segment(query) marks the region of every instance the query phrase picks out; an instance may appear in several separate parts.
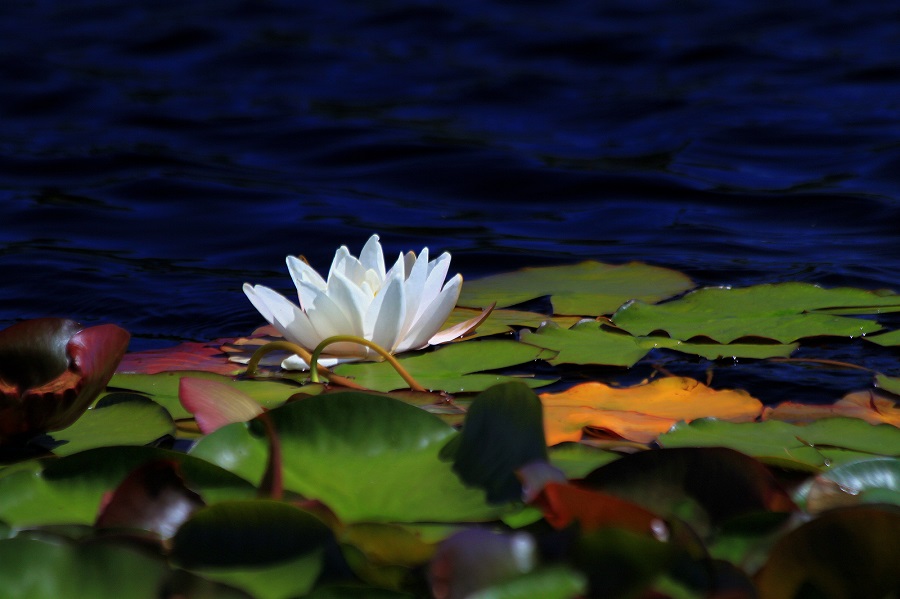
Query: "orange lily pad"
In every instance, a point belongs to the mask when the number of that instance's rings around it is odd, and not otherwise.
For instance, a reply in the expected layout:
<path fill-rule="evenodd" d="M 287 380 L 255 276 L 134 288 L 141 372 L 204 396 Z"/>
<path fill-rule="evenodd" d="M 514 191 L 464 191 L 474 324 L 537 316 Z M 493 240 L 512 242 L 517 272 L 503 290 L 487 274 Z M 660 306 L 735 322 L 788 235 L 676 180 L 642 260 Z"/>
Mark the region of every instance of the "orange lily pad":
<path fill-rule="evenodd" d="M 900 407 L 892 397 L 882 392 L 875 390 L 866 390 L 848 394 L 833 404 L 825 405 L 811 405 L 793 402 L 784 402 L 772 408 L 765 408 L 762 419 L 769 420 L 779 420 L 791 422 L 807 422 L 824 418 L 839 417 L 857 418 L 872 424 L 879 424 L 886 423 L 900 428 Z"/>
<path fill-rule="evenodd" d="M 568 441 L 580 441 L 584 427 L 609 432 L 628 440 L 644 443 L 650 443 L 680 420 L 688 422 L 698 418 L 711 417 L 734 422 L 754 421 L 762 413 L 762 403 L 742 390 L 715 390 L 693 379 L 685 377 L 665 377 L 652 382 L 632 387 L 616 388 L 597 382 L 583 383 L 561 393 L 545 393 L 540 395 L 544 410 L 545 435 L 549 446 Z"/>

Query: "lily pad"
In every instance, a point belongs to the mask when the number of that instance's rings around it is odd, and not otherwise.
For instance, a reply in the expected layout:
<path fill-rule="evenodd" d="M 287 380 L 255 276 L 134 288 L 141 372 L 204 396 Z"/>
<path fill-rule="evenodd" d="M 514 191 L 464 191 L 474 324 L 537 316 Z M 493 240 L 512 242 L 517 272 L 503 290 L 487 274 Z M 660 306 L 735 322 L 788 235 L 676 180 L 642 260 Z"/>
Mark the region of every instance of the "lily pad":
<path fill-rule="evenodd" d="M 106 395 L 73 424 L 66 428 L 52 434 L 52 440 L 45 444 L 57 455 L 63 456 L 98 447 L 121 445 L 146 445 L 167 435 L 175 435 L 175 428 L 172 418 L 164 408 L 142 395 L 130 393 L 115 393 Z"/>
<path fill-rule="evenodd" d="M 172 558 L 175 563 L 204 577 L 226 583 L 245 590 L 260 599 L 286 599 L 301 596 L 311 589 L 322 568 L 324 548 L 333 540 L 330 529 L 316 517 L 290 504 L 268 500 L 248 500 L 223 502 L 198 510 L 179 529 L 172 542 Z"/>
<path fill-rule="evenodd" d="M 615 325 L 635 335 L 647 335 L 655 331 L 664 331 L 676 339 L 686 340 L 695 337 L 707 337 L 719 343 L 728 343 L 743 337 L 761 337 L 787 343 L 806 337 L 825 335 L 848 337 L 856 337 L 880 330 L 882 326 L 873 321 L 837 315 L 828 310 L 842 308 L 861 314 L 871 313 L 874 305 L 888 309 L 900 308 L 900 295 L 884 295 L 853 288 L 824 289 L 804 282 L 760 285 L 738 289 L 723 287 L 705 288 L 694 291 L 677 300 L 656 305 L 638 301 L 624 305 L 611 317 Z"/>
<path fill-rule="evenodd" d="M 538 387 L 552 383 L 556 379 L 519 378 L 506 375 L 484 373 L 484 371 L 499 369 L 553 357 L 555 352 L 512 341 L 502 340 L 478 340 L 447 345 L 433 351 L 401 356 L 397 359 L 418 382 L 428 389 L 446 391 L 452 393 L 482 391 L 497 383 L 519 380 L 531 387 Z M 360 385 L 375 391 L 389 391 L 408 388 L 407 384 L 388 362 L 344 363 L 332 369 L 336 374 L 350 378 Z"/>
<path fill-rule="evenodd" d="M 546 322 L 553 322 L 567 328 L 577 323 L 580 317 L 576 316 L 549 316 L 537 312 L 503 309 L 494 309 L 485 321 L 470 335 L 466 336 L 467 339 L 507 333 L 512 333 L 515 329 L 524 327 L 537 328 Z M 474 317 L 481 313 L 481 310 L 469 308 L 456 307 L 453 311 L 444 326 L 454 325 Z"/>
<path fill-rule="evenodd" d="M 817 513 L 829 508 L 867 503 L 890 503 L 900 506 L 900 459 L 893 457 L 876 457 L 839 465 L 808 480 L 795 491 L 794 496 L 796 502 L 811 513 Z"/>
<path fill-rule="evenodd" d="M 581 440 L 583 427 L 589 427 L 609 431 L 623 438 L 642 443 L 649 443 L 680 421 L 688 421 L 713 415 L 720 418 L 740 422 L 752 421 L 762 412 L 762 403 L 742 390 L 715 390 L 693 379 L 682 377 L 665 377 L 650 383 L 631 387 L 617 388 L 596 382 L 583 383 L 560 393 L 547 393 L 539 395 L 544 406 L 544 425 L 548 444 Z"/>
<path fill-rule="evenodd" d="M 108 389 L 115 390 L 129 390 L 145 394 L 168 410 L 174 419 L 192 418 L 192 414 L 183 407 L 179 400 L 179 386 L 182 376 L 216 381 L 235 388 L 257 401 L 265 408 L 271 408 L 283 404 L 299 387 L 289 381 L 236 380 L 231 377 L 214 373 L 198 371 L 169 371 L 155 374 L 115 374 L 109 382 Z"/>
<path fill-rule="evenodd" d="M 534 332 L 524 330 L 520 335 L 521 342 L 557 351 L 557 356 L 547 360 L 552 364 L 598 364 L 628 367 L 633 366 L 651 350 L 657 348 L 671 349 L 682 353 L 693 354 L 712 360 L 724 358 L 741 358 L 764 359 L 774 357 L 787 357 L 797 348 L 797 344 L 758 343 L 736 343 L 728 344 L 688 342 L 661 336 L 635 337 L 622 331 L 612 330 L 595 321 L 583 321 L 566 330 L 552 322 L 544 324 Z"/>
<path fill-rule="evenodd" d="M 610 314 L 628 300 L 637 299 L 647 302 L 655 302 L 671 297 L 694 287 L 694 283 L 684 274 L 670 269 L 634 262 L 616 266 L 590 260 L 578 264 L 546 267 L 529 268 L 466 282 L 462 289 L 458 305 L 470 307 L 485 307 L 494 302 L 502 308 L 545 296 L 550 296 L 555 314 L 591 316 Z"/>
<path fill-rule="evenodd" d="M 147 447 L 103 447 L 52 460 L 32 460 L 7 468 L 0 479 L 0 519 L 16 528 L 54 524 L 92 524 L 96 518 L 103 494 L 117 487 L 133 469 L 150 461 L 162 459 L 177 462 L 188 487 L 197 492 L 208 502 L 220 500 L 252 497 L 256 491 L 254 487 L 239 477 L 221 468 L 182 453 Z"/>
<path fill-rule="evenodd" d="M 900 456 L 900 429 L 887 424 L 873 425 L 854 418 L 828 418 L 803 426 L 772 420 L 756 423 L 733 423 L 709 419 L 701 419 L 688 423 L 678 423 L 667 433 L 660 436 L 657 442 L 664 447 L 700 447 L 719 446 L 730 447 L 768 463 L 801 469 L 820 470 L 832 465 L 875 455 Z"/>
<path fill-rule="evenodd" d="M 442 447 L 457 433 L 437 417 L 413 406 L 385 396 L 356 392 L 342 392 L 311 397 L 271 410 L 268 414 L 275 426 L 282 446 L 284 488 L 323 502 L 345 522 L 373 521 L 432 522 L 476 521 L 495 518 L 503 509 L 489 506 L 482 491 L 466 487 L 453 472 L 451 464 L 440 460 L 438 455 Z M 265 469 L 268 451 L 264 437 L 253 422 L 228 425 L 201 439 L 191 451 L 191 455 L 224 467 L 255 483 L 259 482 Z"/>

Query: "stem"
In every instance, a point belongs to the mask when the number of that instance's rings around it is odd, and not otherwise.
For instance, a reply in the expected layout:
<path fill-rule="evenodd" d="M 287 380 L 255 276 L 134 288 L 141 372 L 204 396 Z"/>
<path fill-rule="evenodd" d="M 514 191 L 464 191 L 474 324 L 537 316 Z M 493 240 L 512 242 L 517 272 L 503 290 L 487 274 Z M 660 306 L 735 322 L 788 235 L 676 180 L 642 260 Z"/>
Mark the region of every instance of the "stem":
<path fill-rule="evenodd" d="M 384 358 L 397 372 L 401 376 L 411 389 L 416 391 L 427 392 L 397 360 L 392 354 L 380 346 L 373 342 L 357 336 L 349 335 L 336 335 L 323 340 L 315 349 L 312 354 L 309 363 L 311 367 L 312 382 L 318 382 L 318 359 L 324 349 L 329 345 L 339 342 L 353 342 L 367 347 L 373 350 Z M 327 376 L 334 376 L 329 372 Z"/>
<path fill-rule="evenodd" d="M 282 350 L 291 352 L 297 355 L 313 367 L 311 354 L 304 348 L 291 342 L 283 340 L 273 341 L 262 346 L 255 351 L 247 365 L 246 376 L 253 376 L 257 374 L 259 363 L 264 356 L 270 352 Z M 330 382 L 352 389 L 363 390 L 367 389 L 345 377 L 333 374 L 324 367 L 315 365 L 315 370 L 311 370 L 312 382 L 318 382 L 318 374 L 326 376 Z"/>

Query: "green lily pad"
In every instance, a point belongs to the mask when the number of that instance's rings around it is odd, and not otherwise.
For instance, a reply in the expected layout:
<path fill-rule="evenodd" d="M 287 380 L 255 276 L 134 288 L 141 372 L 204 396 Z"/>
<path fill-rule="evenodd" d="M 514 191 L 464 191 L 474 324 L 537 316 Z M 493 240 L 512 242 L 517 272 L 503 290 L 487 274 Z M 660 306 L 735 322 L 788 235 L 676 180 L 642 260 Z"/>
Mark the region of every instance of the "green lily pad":
<path fill-rule="evenodd" d="M 502 309 L 494 309 L 485 321 L 466 339 L 502 334 L 511 333 L 518 328 L 526 327 L 536 328 L 549 321 L 556 323 L 567 328 L 579 321 L 579 316 L 549 316 L 536 312 Z M 481 314 L 481 310 L 477 309 L 456 307 L 445 323 L 444 328 L 457 324 Z"/>
<path fill-rule="evenodd" d="M 452 393 L 482 391 L 495 384 L 518 379 L 531 387 L 538 387 L 552 383 L 556 379 L 526 379 L 496 374 L 489 374 L 484 371 L 504 368 L 538 360 L 551 358 L 555 352 L 512 341 L 502 340 L 478 340 L 447 345 L 432 351 L 400 356 L 398 360 L 418 382 L 428 389 L 446 391 Z M 332 369 L 336 374 L 351 378 L 368 389 L 385 392 L 405 388 L 409 386 L 388 362 L 344 363 Z"/>
<path fill-rule="evenodd" d="M 677 300 L 657 305 L 637 301 L 624 305 L 611 318 L 616 325 L 636 336 L 647 335 L 655 331 L 666 331 L 672 338 L 684 340 L 699 336 L 707 337 L 721 343 L 728 343 L 743 337 L 761 337 L 787 343 L 806 337 L 823 335 L 855 337 L 877 331 L 882 328 L 877 322 L 837 315 L 831 309 L 844 308 L 853 313 L 869 314 L 874 306 L 882 306 L 886 309 L 900 307 L 900 295 L 884 295 L 853 288 L 826 289 L 806 283 L 783 283 L 761 285 L 738 289 L 722 287 L 698 289 Z"/>
<path fill-rule="evenodd" d="M 797 348 L 797 344 L 751 343 L 736 343 L 728 344 L 688 342 L 661 336 L 635 337 L 621 331 L 607 329 L 601 323 L 594 321 L 583 321 L 568 329 L 564 329 L 553 323 L 544 324 L 534 332 L 524 331 L 519 335 L 522 342 L 559 352 L 557 356 L 547 360 L 552 364 L 598 364 L 629 367 L 635 364 L 651 350 L 657 348 L 671 349 L 683 353 L 698 355 L 707 359 L 738 358 L 764 359 L 774 357 L 787 357 Z"/>
<path fill-rule="evenodd" d="M 866 336 L 864 340 L 886 347 L 893 347 L 900 346 L 900 330 L 896 330 L 874 335 Z"/>
<path fill-rule="evenodd" d="M 465 419 L 462 431 L 444 451 L 442 455 L 452 454 L 454 470 L 466 484 L 486 489 L 488 501 L 499 503 L 521 500 L 522 486 L 516 475 L 516 470 L 529 463 L 539 460 L 547 461 L 548 455 L 543 426 L 541 401 L 530 388 L 519 382 L 508 382 L 491 387 L 474 398 Z"/>
<path fill-rule="evenodd" d="M 225 501 L 199 510 L 179 528 L 172 542 L 172 558 L 175 563 L 204 577 L 240 588 L 261 599 L 287 599 L 305 594 L 312 588 L 322 568 L 324 549 L 333 539 L 330 529 L 318 518 L 290 504 L 268 500 Z"/>
<path fill-rule="evenodd" d="M 826 418 L 804 426 L 773 420 L 757 423 L 733 423 L 711 419 L 698 419 L 689 423 L 679 422 L 668 432 L 657 438 L 662 447 L 699 447 L 720 446 L 729 447 L 765 462 L 800 469 L 819 470 L 832 465 L 875 455 L 900 456 L 900 429 L 887 424 L 873 425 L 854 418 Z"/>
<path fill-rule="evenodd" d="M 52 460 L 30 460 L 5 469 L 0 480 L 0 519 L 15 527 L 37 526 L 55 524 L 92 524 L 96 517 L 103 494 L 114 489 L 135 468 L 151 460 L 166 459 L 178 462 L 187 486 L 200 494 L 208 502 L 219 500 L 252 497 L 256 489 L 244 480 L 221 468 L 182 453 L 147 447 L 103 447 Z"/>
<path fill-rule="evenodd" d="M 145 394 L 168 410 L 173 419 L 183 419 L 193 417 L 179 402 L 179 382 L 182 377 L 191 377 L 217 381 L 231 386 L 245 393 L 257 401 L 265 408 L 271 408 L 282 404 L 298 389 L 297 385 L 287 381 L 236 380 L 229 376 L 199 371 L 171 371 L 155 374 L 132 374 L 116 373 L 109 382 L 108 389 L 133 391 Z"/>
<path fill-rule="evenodd" d="M 648 302 L 655 302 L 671 297 L 694 287 L 693 282 L 685 275 L 677 271 L 636 262 L 619 265 L 613 265 L 592 261 L 586 261 L 578 264 L 547 267 L 528 268 L 466 282 L 462 289 L 458 305 L 470 307 L 485 307 L 496 301 L 499 308 L 550 295 L 555 314 L 593 316 L 611 313 L 628 300 L 637 299 Z"/>
<path fill-rule="evenodd" d="M 886 391 L 895 395 L 900 395 L 900 377 L 893 377 L 881 374 L 877 374 L 875 378 L 876 386 Z"/>
<path fill-rule="evenodd" d="M 276 428 L 282 447 L 284 485 L 286 489 L 323 502 L 345 522 L 373 521 L 434 522 L 475 521 L 495 518 L 503 510 L 487 505 L 483 491 L 466 487 L 452 471 L 452 465 L 439 459 L 439 451 L 457 432 L 435 416 L 408 404 L 385 396 L 356 392 L 340 392 L 306 398 L 267 412 Z M 191 455 L 222 466 L 256 484 L 263 475 L 268 454 L 267 444 L 255 421 L 228 425 L 201 439 L 191 451 Z"/>
<path fill-rule="evenodd" d="M 621 458 L 620 454 L 608 450 L 595 448 L 581 443 L 568 442 L 555 445 L 548 450 L 551 464 L 563 471 L 569 480 L 582 478 L 595 469 L 603 465 Z"/>
<path fill-rule="evenodd" d="M 118 445 L 146 445 L 166 435 L 175 435 L 174 423 L 168 412 L 161 406 L 142 395 L 130 393 L 113 393 L 105 396 L 86 412 L 73 424 L 62 430 L 52 433 L 52 442 L 47 444 L 56 455 L 63 456 L 98 447 Z"/>

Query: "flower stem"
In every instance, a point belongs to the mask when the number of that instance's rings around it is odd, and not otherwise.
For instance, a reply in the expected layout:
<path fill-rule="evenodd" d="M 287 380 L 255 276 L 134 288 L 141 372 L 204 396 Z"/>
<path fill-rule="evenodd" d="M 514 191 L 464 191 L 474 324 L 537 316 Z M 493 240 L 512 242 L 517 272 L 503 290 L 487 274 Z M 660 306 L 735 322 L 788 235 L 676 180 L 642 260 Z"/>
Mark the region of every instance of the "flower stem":
<path fill-rule="evenodd" d="M 339 342 L 350 342 L 359 344 L 367 347 L 373 350 L 384 358 L 397 372 L 409 386 L 412 390 L 416 391 L 427 392 L 397 360 L 392 354 L 377 344 L 361 337 L 350 335 L 336 335 L 323 340 L 314 350 L 308 363 L 311 365 L 312 382 L 318 382 L 318 370 L 314 367 L 318 366 L 318 359 L 323 350 L 329 345 Z"/>
<path fill-rule="evenodd" d="M 246 373 L 247 376 L 254 376 L 257 372 L 260 360 L 269 352 L 282 350 L 292 352 L 311 365 L 311 377 L 313 382 L 319 382 L 318 378 L 318 374 L 325 376 L 331 382 L 346 387 L 359 390 L 366 390 L 366 388 L 356 383 L 345 377 L 333 374 L 324 367 L 313 364 L 313 359 L 308 350 L 296 344 L 283 340 L 278 340 L 267 343 L 256 350 L 248 363 Z"/>

